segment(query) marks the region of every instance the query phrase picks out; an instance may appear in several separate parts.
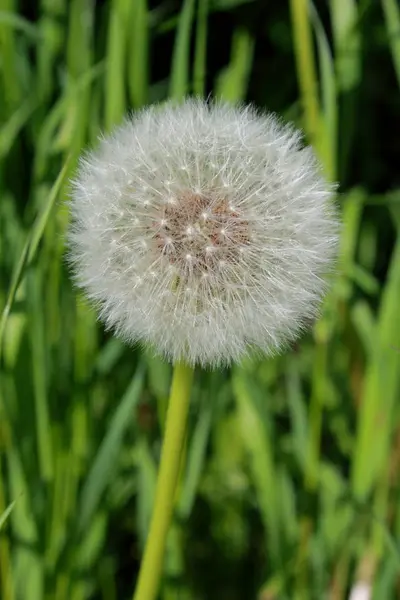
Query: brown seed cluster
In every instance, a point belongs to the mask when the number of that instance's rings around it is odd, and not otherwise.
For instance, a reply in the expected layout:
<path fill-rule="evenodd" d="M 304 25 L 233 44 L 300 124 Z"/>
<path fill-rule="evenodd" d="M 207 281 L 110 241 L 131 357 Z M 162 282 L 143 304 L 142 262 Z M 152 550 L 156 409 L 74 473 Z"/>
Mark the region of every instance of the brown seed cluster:
<path fill-rule="evenodd" d="M 153 234 L 158 250 L 166 256 L 171 265 L 177 266 L 180 276 L 187 276 L 191 274 L 205 277 L 237 261 L 250 240 L 249 225 L 247 221 L 243 219 L 238 209 L 231 205 L 226 197 L 212 193 L 205 195 L 188 191 L 171 200 L 165 204 L 161 218 L 153 224 Z"/>

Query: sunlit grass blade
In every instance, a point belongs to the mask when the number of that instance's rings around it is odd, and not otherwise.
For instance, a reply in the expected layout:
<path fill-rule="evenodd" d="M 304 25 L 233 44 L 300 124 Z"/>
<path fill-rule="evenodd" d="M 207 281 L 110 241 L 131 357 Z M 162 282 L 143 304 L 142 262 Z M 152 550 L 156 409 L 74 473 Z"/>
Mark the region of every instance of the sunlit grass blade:
<path fill-rule="evenodd" d="M 219 75 L 215 88 L 215 95 L 228 101 L 235 102 L 245 99 L 253 60 L 254 46 L 254 40 L 252 34 L 245 29 L 239 27 L 234 31 L 231 48 L 231 57 L 229 65 Z"/>
<path fill-rule="evenodd" d="M 364 382 L 364 391 L 358 415 L 358 427 L 352 467 L 352 489 L 355 497 L 362 500 L 366 499 L 375 485 L 385 462 L 385 458 L 388 454 L 393 433 L 393 424 L 392 417 L 400 387 L 400 353 L 396 352 L 396 346 L 400 337 L 400 324 L 398 306 L 398 291 L 400 287 L 400 235 L 393 251 L 387 283 L 383 291 L 377 323 L 376 337 L 373 352 L 370 356 Z"/>
<path fill-rule="evenodd" d="M 133 5 L 131 16 L 131 21 L 132 25 L 128 40 L 128 80 L 130 101 L 133 108 L 139 108 L 147 103 L 148 100 L 149 74 L 148 70 L 149 66 L 149 22 L 150 18 L 147 4 L 147 0 L 136 0 Z"/>
<path fill-rule="evenodd" d="M 0 516 L 0 531 L 2 528 L 7 520 L 15 505 L 15 499 L 6 509 Z"/>
<path fill-rule="evenodd" d="M 359 20 L 360 16 L 358 6 L 356 0 L 330 0 L 330 4 L 335 48 L 337 81 L 338 89 L 342 92 L 348 92 L 353 90 L 360 84 L 361 70 L 361 38 L 360 34 L 361 32 Z"/>
<path fill-rule="evenodd" d="M 181 10 L 176 31 L 173 55 L 171 68 L 169 96 L 174 99 L 182 99 L 189 91 L 189 59 L 191 36 L 195 4 L 195 0 L 184 0 Z"/>
<path fill-rule="evenodd" d="M 290 4 L 296 64 L 297 68 L 297 76 L 301 93 L 302 105 L 304 113 L 304 126 L 310 142 L 319 150 L 321 142 L 321 116 L 318 86 L 313 48 L 313 44 L 309 4 L 308 0 L 291 0 Z"/>
<path fill-rule="evenodd" d="M 88 71 L 92 63 L 92 50 L 94 15 L 94 6 L 85 0 L 72 0 L 68 6 L 69 10 L 69 18 L 67 52 L 68 85 L 73 84 L 80 76 Z M 70 102 L 64 125 L 68 133 L 69 145 L 66 153 L 71 155 L 76 159 L 86 141 L 88 125 L 90 114 L 90 89 L 85 86 L 80 95 L 78 101 Z"/>
<path fill-rule="evenodd" d="M 126 61 L 127 55 L 128 31 L 128 27 L 131 22 L 131 15 L 132 3 L 128 0 L 112 0 L 110 3 L 110 14 L 108 28 L 107 51 L 107 64 L 105 78 L 104 98 L 105 102 L 105 114 L 104 118 L 106 131 L 121 121 L 126 110 L 126 72 L 127 66 Z"/>

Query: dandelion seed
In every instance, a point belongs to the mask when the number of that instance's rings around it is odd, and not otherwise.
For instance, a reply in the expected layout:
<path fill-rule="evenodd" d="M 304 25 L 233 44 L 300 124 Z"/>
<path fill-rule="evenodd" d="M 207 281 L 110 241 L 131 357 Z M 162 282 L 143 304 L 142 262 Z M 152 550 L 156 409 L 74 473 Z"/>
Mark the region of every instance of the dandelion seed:
<path fill-rule="evenodd" d="M 264 115 L 249 107 L 233 107 L 227 104 L 188 100 L 179 105 L 153 106 L 133 116 L 81 161 L 72 196 L 72 223 L 68 240 L 70 260 L 78 283 L 99 306 L 101 319 L 129 341 L 145 341 L 170 360 L 213 366 L 239 360 L 254 347 L 270 355 L 296 337 L 315 315 L 326 288 L 325 281 L 337 249 L 338 223 L 332 200 L 334 186 L 326 183 L 311 149 L 302 145 L 300 133 L 271 115 Z"/>
<path fill-rule="evenodd" d="M 371 598 L 371 587 L 368 583 L 362 582 L 358 582 L 352 589 L 350 595 L 349 600 L 370 600 Z"/>

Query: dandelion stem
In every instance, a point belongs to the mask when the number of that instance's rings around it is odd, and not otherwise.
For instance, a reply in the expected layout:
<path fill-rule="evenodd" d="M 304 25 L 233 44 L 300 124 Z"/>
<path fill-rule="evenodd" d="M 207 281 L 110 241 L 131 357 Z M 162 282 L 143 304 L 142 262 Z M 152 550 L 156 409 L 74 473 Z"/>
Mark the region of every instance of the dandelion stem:
<path fill-rule="evenodd" d="M 135 593 L 134 600 L 154 600 L 157 594 L 162 571 L 164 553 L 167 535 L 172 515 L 175 493 L 179 475 L 181 454 L 184 441 L 191 386 L 194 372 L 192 368 L 182 363 L 177 363 L 174 368 L 173 377 L 166 419 L 164 438 L 152 517 L 150 527 Z"/>

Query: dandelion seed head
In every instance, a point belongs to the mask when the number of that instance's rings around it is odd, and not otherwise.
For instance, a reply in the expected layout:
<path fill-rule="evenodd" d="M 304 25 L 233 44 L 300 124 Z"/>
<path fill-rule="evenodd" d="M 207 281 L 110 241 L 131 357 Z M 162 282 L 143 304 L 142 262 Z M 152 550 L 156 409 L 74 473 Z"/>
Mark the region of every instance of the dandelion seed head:
<path fill-rule="evenodd" d="M 206 103 L 200 100 L 187 100 L 179 105 L 153 106 L 135 114 L 82 160 L 74 184 L 71 202 L 72 222 L 68 238 L 69 255 L 77 282 L 98 305 L 105 324 L 131 342 L 145 341 L 171 361 L 185 360 L 191 364 L 217 365 L 239 360 L 253 347 L 271 355 L 296 336 L 315 314 L 326 288 L 326 275 L 330 270 L 337 246 L 338 224 L 332 200 L 334 188 L 326 183 L 311 149 L 302 146 L 301 134 L 272 115 L 264 115 L 249 107 L 235 107 L 222 103 Z"/>

